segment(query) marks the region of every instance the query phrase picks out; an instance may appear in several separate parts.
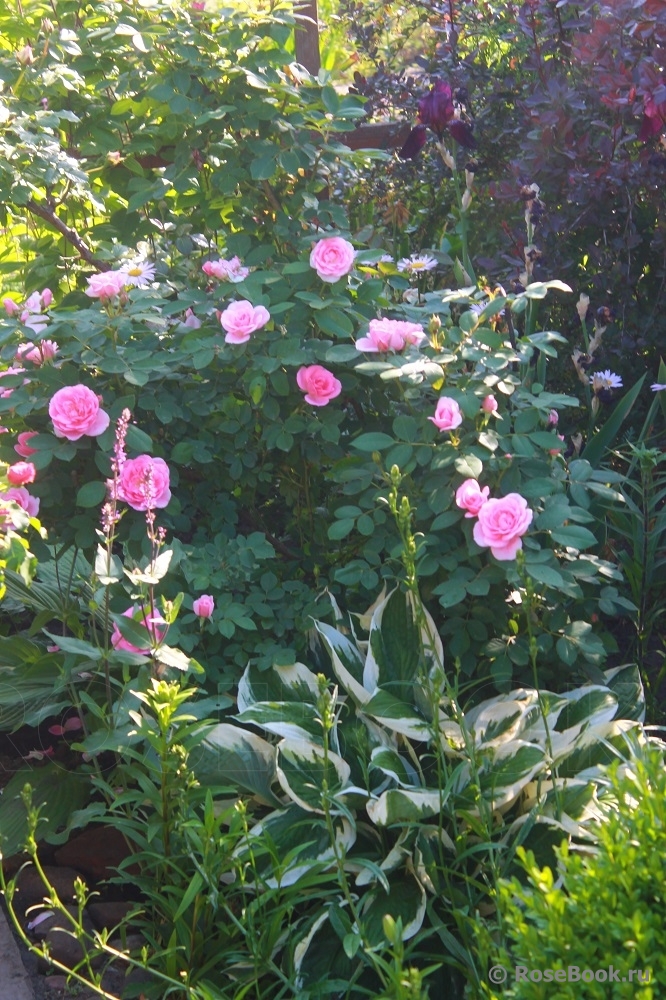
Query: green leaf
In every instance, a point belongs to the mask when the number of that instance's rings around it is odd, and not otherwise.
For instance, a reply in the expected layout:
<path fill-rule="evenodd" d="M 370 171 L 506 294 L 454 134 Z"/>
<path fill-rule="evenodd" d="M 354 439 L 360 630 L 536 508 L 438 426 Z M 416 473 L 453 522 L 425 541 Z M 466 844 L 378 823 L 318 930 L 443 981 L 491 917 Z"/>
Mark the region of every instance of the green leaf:
<path fill-rule="evenodd" d="M 381 827 L 407 823 L 414 823 L 439 814 L 442 806 L 446 799 L 446 795 L 438 790 L 418 790 L 402 789 L 390 789 L 384 792 L 376 799 L 371 800 L 366 807 L 368 815 L 372 822 Z"/>
<path fill-rule="evenodd" d="M 208 731 L 197 752 L 194 768 L 198 780 L 205 785 L 222 785 L 228 782 L 240 789 L 256 795 L 265 803 L 275 806 L 281 804 L 271 789 L 275 779 L 276 748 L 257 735 L 228 723 L 222 723 Z"/>
<path fill-rule="evenodd" d="M 104 482 L 95 481 L 84 484 L 78 491 L 76 498 L 76 504 L 81 507 L 88 508 L 97 506 L 105 500 L 107 493 L 107 488 Z"/>
<path fill-rule="evenodd" d="M 575 548 L 579 550 L 585 549 L 597 544 L 597 540 L 594 534 L 588 529 L 579 525 L 573 525 L 569 524 L 551 531 L 551 535 L 553 540 L 564 546 Z"/>
<path fill-rule="evenodd" d="M 381 451 L 392 446 L 396 443 L 394 438 L 387 434 L 382 432 L 369 432 L 361 435 L 351 442 L 352 446 L 360 451 L 365 452 Z"/>
<path fill-rule="evenodd" d="M 277 749 L 277 779 L 283 790 L 297 805 L 306 810 L 324 814 L 323 797 L 326 793 L 330 795 L 340 791 L 349 779 L 351 769 L 344 759 L 331 751 L 325 752 L 324 748 L 301 740 L 297 741 L 282 740 Z"/>
<path fill-rule="evenodd" d="M 581 458 L 590 463 L 593 467 L 597 467 L 613 444 L 621 426 L 631 410 L 639 394 L 646 376 L 644 374 L 616 405 L 611 414 L 600 429 L 589 441 L 584 449 Z"/>
<path fill-rule="evenodd" d="M 315 628 L 322 638 L 331 658 L 333 669 L 343 687 L 355 700 L 361 706 L 370 699 L 370 694 L 363 686 L 363 679 L 364 659 L 357 648 L 347 637 L 331 626 L 326 623 L 315 621 Z"/>
<path fill-rule="evenodd" d="M 54 763 L 48 763 L 37 770 L 29 766 L 15 774 L 6 786 L 0 799 L 0 850 L 5 857 L 18 853 L 27 838 L 27 813 L 20 796 L 26 783 L 31 784 L 33 806 L 41 808 L 42 815 L 48 818 L 48 823 L 40 824 L 38 835 L 49 841 L 49 832 L 56 834 L 68 821 L 73 813 L 83 807 L 91 792 L 89 778 Z"/>

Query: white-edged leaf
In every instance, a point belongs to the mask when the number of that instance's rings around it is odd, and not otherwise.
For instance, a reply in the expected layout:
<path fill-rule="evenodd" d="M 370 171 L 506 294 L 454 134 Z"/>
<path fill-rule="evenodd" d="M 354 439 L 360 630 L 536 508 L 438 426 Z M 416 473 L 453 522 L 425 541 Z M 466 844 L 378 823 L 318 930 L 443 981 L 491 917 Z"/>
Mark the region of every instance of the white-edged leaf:
<path fill-rule="evenodd" d="M 417 772 L 406 756 L 402 756 L 398 751 L 390 747 L 380 746 L 373 749 L 371 756 L 371 765 L 379 769 L 385 774 L 394 779 L 401 787 L 412 788 L 418 788 L 420 784 Z"/>
<path fill-rule="evenodd" d="M 382 725 L 391 730 L 413 739 L 421 741 L 429 739 L 431 735 L 431 728 L 426 720 L 416 712 L 414 708 L 380 688 L 363 707 L 363 713 L 371 717 Z"/>
<path fill-rule="evenodd" d="M 195 773 L 202 784 L 223 784 L 230 782 L 240 788 L 251 792 L 267 803 L 274 805 L 281 804 L 271 789 L 276 777 L 276 748 L 258 735 L 228 723 L 220 723 L 208 731 L 196 758 Z"/>
<path fill-rule="evenodd" d="M 248 665 L 239 682 L 237 700 L 239 712 L 243 712 L 259 703 L 276 703 L 287 702 L 315 704 L 318 696 L 318 688 L 316 676 L 302 663 L 297 662 L 284 666 L 274 664 L 267 670 L 261 671 L 253 665 Z"/>
<path fill-rule="evenodd" d="M 329 795 L 340 791 L 350 778 L 350 768 L 346 761 L 338 755 L 329 751 L 326 756 L 323 748 L 311 742 L 284 739 L 277 746 L 277 779 L 284 792 L 298 805 L 303 809 L 323 814 L 322 800 L 324 793 L 324 781 Z"/>
<path fill-rule="evenodd" d="M 402 941 L 407 940 L 417 934 L 423 923 L 426 910 L 426 893 L 416 878 L 406 875 L 401 878 L 390 879 L 390 890 L 388 894 L 379 886 L 364 898 L 361 919 L 366 935 L 372 944 L 378 944 L 385 940 L 383 929 L 383 919 L 388 913 L 395 920 L 401 919 L 402 925 Z"/>
<path fill-rule="evenodd" d="M 321 636 L 330 655 L 334 672 L 345 690 L 353 697 L 357 704 L 362 705 L 369 700 L 370 695 L 363 685 L 363 677 L 364 659 L 356 646 L 344 635 L 336 629 L 325 623 L 316 621 L 314 625 Z"/>
<path fill-rule="evenodd" d="M 369 818 L 378 826 L 389 826 L 396 823 L 415 822 L 438 814 L 445 796 L 436 790 L 389 789 L 377 798 L 369 802 L 366 807 Z"/>
<path fill-rule="evenodd" d="M 255 725 L 283 738 L 296 741 L 321 742 L 322 736 L 322 728 L 315 714 L 314 707 L 310 704 L 298 704 L 291 702 L 281 702 L 271 703 L 263 702 L 254 704 L 236 716 L 236 720 L 246 725 Z"/>

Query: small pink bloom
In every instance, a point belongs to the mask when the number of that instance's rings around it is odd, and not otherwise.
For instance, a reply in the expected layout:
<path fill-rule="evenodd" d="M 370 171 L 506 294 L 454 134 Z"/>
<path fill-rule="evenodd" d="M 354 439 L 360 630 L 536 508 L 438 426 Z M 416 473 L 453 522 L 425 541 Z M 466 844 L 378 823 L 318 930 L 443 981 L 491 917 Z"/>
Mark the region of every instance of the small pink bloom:
<path fill-rule="evenodd" d="M 210 618 L 213 612 L 215 605 L 214 598 L 210 595 L 205 595 L 205 594 L 193 601 L 193 612 L 201 618 Z"/>
<path fill-rule="evenodd" d="M 369 324 L 368 336 L 357 340 L 356 345 L 357 350 L 370 353 L 375 352 L 400 351 L 408 344 L 419 346 L 427 339 L 422 326 L 414 323 L 381 318 L 371 320 Z"/>
<path fill-rule="evenodd" d="M 440 431 L 449 431 L 455 429 L 462 423 L 463 417 L 458 403 L 454 399 L 444 396 L 438 400 L 434 416 L 428 417 Z"/>
<path fill-rule="evenodd" d="M 6 475 L 9 483 L 14 486 L 24 486 L 25 484 L 34 482 L 36 475 L 36 469 L 33 463 L 25 461 L 20 461 L 8 467 Z"/>
<path fill-rule="evenodd" d="M 36 345 L 30 342 L 20 345 L 17 350 L 16 357 L 20 361 L 29 361 L 36 365 L 40 365 L 54 358 L 59 349 L 59 345 L 54 341 L 48 340 L 44 340 Z"/>
<path fill-rule="evenodd" d="M 42 308 L 47 309 L 52 304 L 53 298 L 53 292 L 48 288 L 46 288 L 42 291 L 41 296 Z"/>
<path fill-rule="evenodd" d="M 87 278 L 88 286 L 85 293 L 92 298 L 97 298 L 104 302 L 118 295 L 124 290 L 127 283 L 127 275 L 123 270 L 109 271 L 95 274 Z"/>
<path fill-rule="evenodd" d="M 462 483 L 458 488 L 455 495 L 456 506 L 466 511 L 465 518 L 472 518 L 477 516 L 482 506 L 487 502 L 489 494 L 489 487 L 486 486 L 481 489 L 476 479 L 469 478 Z"/>
<path fill-rule="evenodd" d="M 242 266 L 239 258 L 235 256 L 230 259 L 220 259 L 205 262 L 202 269 L 207 276 L 234 283 L 239 283 L 250 274 L 249 268 Z"/>
<path fill-rule="evenodd" d="M 100 408 L 100 401 L 97 394 L 83 384 L 67 386 L 57 391 L 51 399 L 49 405 L 49 415 L 53 423 L 55 435 L 73 441 L 79 440 L 83 436 L 96 437 L 103 433 L 109 425 L 110 419 L 107 413 Z"/>
<path fill-rule="evenodd" d="M 171 497 L 169 468 L 164 460 L 147 455 L 141 455 L 134 459 L 127 459 L 123 464 L 117 484 L 117 497 L 136 510 L 141 511 L 166 507 Z"/>
<path fill-rule="evenodd" d="M 111 640 L 111 645 L 116 649 L 142 654 L 147 653 L 150 646 L 155 645 L 162 641 L 166 633 L 166 629 L 159 626 L 166 624 L 161 616 L 157 614 L 152 618 L 148 615 L 142 615 L 140 610 L 135 605 L 123 612 L 123 617 L 131 618 L 146 628 L 146 642 L 140 647 L 135 645 L 123 637 L 118 625 L 114 624 Z"/>
<path fill-rule="evenodd" d="M 489 546 L 494 557 L 502 561 L 514 559 L 517 553 L 522 547 L 521 537 L 528 529 L 532 521 L 533 511 L 527 507 L 527 502 L 520 494 L 511 493 L 502 498 L 493 498 L 486 501 L 479 510 L 478 517 L 473 529 L 473 537 L 477 545 L 485 547 Z"/>
<path fill-rule="evenodd" d="M 48 653 L 56 653 L 60 651 L 60 647 L 58 645 L 54 644 L 55 645 L 48 645 L 46 648 Z"/>
<path fill-rule="evenodd" d="M 30 492 L 22 486 L 10 488 L 0 495 L 0 501 L 5 500 L 10 500 L 16 503 L 32 517 L 37 517 L 40 505 L 40 500 L 29 493 Z"/>
<path fill-rule="evenodd" d="M 315 269 L 320 279 L 327 282 L 336 282 L 349 273 L 353 269 L 356 252 L 352 244 L 340 237 L 328 237 L 318 241 L 314 246 L 311 252 L 309 261 L 311 267 Z"/>
<path fill-rule="evenodd" d="M 27 442 L 32 438 L 39 435 L 37 431 L 26 431 L 18 434 L 18 444 L 14 445 L 14 450 L 22 457 L 27 459 L 32 455 L 37 453 L 37 449 L 28 446 Z"/>
<path fill-rule="evenodd" d="M 481 407 L 484 412 L 488 414 L 493 414 L 497 412 L 498 408 L 498 404 L 496 399 L 491 393 L 484 398 L 482 402 Z"/>
<path fill-rule="evenodd" d="M 297 373 L 297 385 L 305 394 L 305 401 L 314 406 L 324 406 L 340 394 L 342 388 L 341 383 L 330 371 L 320 365 L 302 366 Z"/>
<path fill-rule="evenodd" d="M 18 314 L 20 310 L 19 304 L 14 300 L 9 297 L 6 297 L 1 300 L 8 316 L 14 316 Z"/>
<path fill-rule="evenodd" d="M 559 420 L 559 412 L 555 409 L 551 409 L 549 414 L 547 422 L 549 426 L 557 427 Z"/>
<path fill-rule="evenodd" d="M 252 333 L 266 325 L 270 319 L 270 314 L 264 306 L 254 306 L 247 300 L 232 301 L 220 315 L 220 323 L 226 332 L 225 343 L 240 344 L 248 341 Z"/>
<path fill-rule="evenodd" d="M 202 325 L 202 321 L 196 316 L 191 308 L 188 308 L 185 313 L 185 318 L 182 323 L 189 328 L 194 329 L 199 329 Z"/>

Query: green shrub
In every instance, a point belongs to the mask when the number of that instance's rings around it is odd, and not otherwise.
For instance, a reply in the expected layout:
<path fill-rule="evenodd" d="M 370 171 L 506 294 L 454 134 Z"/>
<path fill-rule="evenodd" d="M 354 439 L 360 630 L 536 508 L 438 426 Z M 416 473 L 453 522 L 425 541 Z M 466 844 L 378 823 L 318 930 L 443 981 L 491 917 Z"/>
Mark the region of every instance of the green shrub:
<path fill-rule="evenodd" d="M 512 978 L 515 965 L 534 970 L 609 970 L 612 965 L 618 980 L 561 982 L 545 987 L 543 980 L 513 982 L 501 996 L 515 1000 L 541 1000 L 546 987 L 554 1000 L 603 1000 L 625 998 L 648 1000 L 661 996 L 666 983 L 663 957 L 666 952 L 666 925 L 664 918 L 666 879 L 666 771 L 662 753 L 655 751 L 641 760 L 634 760 L 627 766 L 614 766 L 610 783 L 618 801 L 598 827 L 598 846 L 594 851 L 581 853 L 564 844 L 556 852 L 559 859 L 559 877 L 549 868 L 539 869 L 532 854 L 522 852 L 522 860 L 530 881 L 527 888 L 516 880 L 503 886 L 500 899 L 505 928 L 511 941 L 511 958 L 505 962 Z M 636 971 L 630 978 L 630 970 L 641 970 L 641 982 Z"/>

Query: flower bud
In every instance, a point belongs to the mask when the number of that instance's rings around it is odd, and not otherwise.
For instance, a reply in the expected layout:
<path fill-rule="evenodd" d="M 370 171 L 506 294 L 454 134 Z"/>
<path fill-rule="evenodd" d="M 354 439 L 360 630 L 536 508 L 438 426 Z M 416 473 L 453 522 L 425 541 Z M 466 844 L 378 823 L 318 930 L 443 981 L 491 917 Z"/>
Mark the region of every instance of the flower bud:
<path fill-rule="evenodd" d="M 578 301 L 576 305 L 576 310 L 581 322 L 585 321 L 589 305 L 590 299 L 588 295 L 581 293 Z"/>
<path fill-rule="evenodd" d="M 16 58 L 22 66 L 26 66 L 31 65 L 34 61 L 33 51 L 30 45 L 26 44 L 24 47 L 16 52 Z"/>

